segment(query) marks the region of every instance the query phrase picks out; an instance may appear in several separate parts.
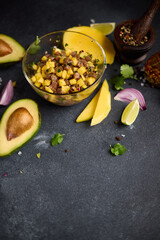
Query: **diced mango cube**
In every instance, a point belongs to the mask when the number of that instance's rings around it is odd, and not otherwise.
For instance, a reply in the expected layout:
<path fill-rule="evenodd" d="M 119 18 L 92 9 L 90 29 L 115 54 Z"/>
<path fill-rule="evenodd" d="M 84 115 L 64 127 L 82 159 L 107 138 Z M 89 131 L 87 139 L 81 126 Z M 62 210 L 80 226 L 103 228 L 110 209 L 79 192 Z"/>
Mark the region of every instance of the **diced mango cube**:
<path fill-rule="evenodd" d="M 62 77 L 62 71 L 60 70 L 59 72 L 59 69 L 56 73 L 56 74 L 58 77 Z"/>
<path fill-rule="evenodd" d="M 51 61 L 52 62 L 48 62 L 49 67 L 53 67 L 54 69 L 55 65 L 55 62 Z"/>
<path fill-rule="evenodd" d="M 77 58 L 73 57 L 72 60 L 73 67 L 74 66 L 76 66 L 78 62 Z"/>
<path fill-rule="evenodd" d="M 40 88 L 41 84 L 41 83 L 37 81 L 33 84 L 37 87 Z"/>
<path fill-rule="evenodd" d="M 60 87 L 61 86 L 65 86 L 66 85 L 66 81 L 65 83 L 64 79 L 59 79 L 58 83 Z"/>
<path fill-rule="evenodd" d="M 63 86 L 61 87 L 62 89 L 62 93 L 68 93 L 70 89 L 70 87 L 68 86 Z"/>
<path fill-rule="evenodd" d="M 80 78 L 77 82 L 77 84 L 81 87 L 83 84 L 84 86 L 84 82 L 82 78 Z"/>
<path fill-rule="evenodd" d="M 52 67 L 50 67 L 47 71 L 47 73 L 55 73 L 55 69 Z"/>
<path fill-rule="evenodd" d="M 45 72 L 47 70 L 47 66 L 45 64 L 42 68 L 42 72 Z"/>
<path fill-rule="evenodd" d="M 72 49 L 67 48 L 66 51 L 66 56 L 69 56 L 72 51 L 70 50 Z"/>
<path fill-rule="evenodd" d="M 44 81 L 43 77 L 40 78 L 36 81 L 40 83 L 43 84 Z"/>
<path fill-rule="evenodd" d="M 36 82 L 36 77 L 34 76 L 33 75 L 31 79 L 33 83 Z"/>
<path fill-rule="evenodd" d="M 65 57 L 61 57 L 59 61 L 59 63 L 63 64 Z"/>
<path fill-rule="evenodd" d="M 88 64 L 90 67 L 94 67 L 93 63 L 90 61 L 88 61 Z"/>
<path fill-rule="evenodd" d="M 78 69 L 78 67 L 73 67 L 73 71 L 76 72 Z"/>
<path fill-rule="evenodd" d="M 32 67 L 34 70 L 38 70 L 36 69 L 38 68 L 36 64 L 33 64 Z"/>
<path fill-rule="evenodd" d="M 82 52 L 79 54 L 80 58 L 85 58 L 86 55 L 87 57 L 87 53 L 86 52 Z"/>
<path fill-rule="evenodd" d="M 71 67 L 68 71 L 68 74 L 73 75 L 73 71 Z"/>
<path fill-rule="evenodd" d="M 62 51 L 58 48 L 54 48 L 53 51 L 53 53 L 60 52 Z"/>
<path fill-rule="evenodd" d="M 78 69 L 78 73 L 81 75 L 85 73 L 87 71 L 85 67 L 83 66 Z"/>
<path fill-rule="evenodd" d="M 77 83 L 76 79 L 72 78 L 74 79 L 69 80 L 70 84 L 73 85 Z"/>
<path fill-rule="evenodd" d="M 46 55 L 45 57 L 44 55 L 41 59 L 42 61 L 46 61 L 47 59 Z"/>
<path fill-rule="evenodd" d="M 35 76 L 37 80 L 41 78 L 42 77 L 41 73 L 36 73 Z"/>
<path fill-rule="evenodd" d="M 70 74 L 67 73 L 66 78 L 67 79 L 71 78 L 70 77 Z"/>
<path fill-rule="evenodd" d="M 53 93 L 52 89 L 50 87 L 46 86 L 45 87 L 45 91 L 50 92 L 48 93 Z"/>
<path fill-rule="evenodd" d="M 87 85 L 85 84 L 81 86 L 83 88 L 81 89 L 86 89 L 87 87 Z"/>
<path fill-rule="evenodd" d="M 96 79 L 92 77 L 89 77 L 87 80 L 88 84 L 90 85 L 94 83 Z"/>
<path fill-rule="evenodd" d="M 43 85 L 45 86 L 49 86 L 51 84 L 51 80 L 44 80 Z"/>
<path fill-rule="evenodd" d="M 62 78 L 65 79 L 67 75 L 67 71 L 65 70 L 63 70 L 62 73 Z"/>
<path fill-rule="evenodd" d="M 41 73 L 41 67 L 38 67 L 37 72 L 37 73 Z"/>

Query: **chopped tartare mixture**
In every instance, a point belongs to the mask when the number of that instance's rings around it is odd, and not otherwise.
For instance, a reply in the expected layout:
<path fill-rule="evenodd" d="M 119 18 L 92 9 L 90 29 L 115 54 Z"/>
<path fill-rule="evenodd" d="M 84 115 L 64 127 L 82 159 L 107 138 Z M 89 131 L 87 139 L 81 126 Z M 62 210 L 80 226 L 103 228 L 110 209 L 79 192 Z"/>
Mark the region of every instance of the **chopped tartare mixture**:
<path fill-rule="evenodd" d="M 98 77 L 98 65 L 99 59 L 92 59 L 92 55 L 82 50 L 78 52 L 76 51 L 71 51 L 70 49 L 62 50 L 56 47 L 54 47 L 51 55 L 47 53 L 41 58 L 41 61 L 36 64 L 34 63 L 31 68 L 35 71 L 31 79 L 31 80 L 35 86 L 47 92 L 52 93 L 65 94 L 77 92 L 87 88 L 95 82 Z"/>

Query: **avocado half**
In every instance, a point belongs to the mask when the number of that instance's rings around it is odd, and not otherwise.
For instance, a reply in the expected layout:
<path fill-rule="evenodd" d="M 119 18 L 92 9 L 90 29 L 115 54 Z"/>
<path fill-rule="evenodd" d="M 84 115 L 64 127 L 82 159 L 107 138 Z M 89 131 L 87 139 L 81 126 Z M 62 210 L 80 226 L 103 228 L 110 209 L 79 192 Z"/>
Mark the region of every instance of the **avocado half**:
<path fill-rule="evenodd" d="M 0 64 L 8 63 L 13 62 L 21 61 L 25 53 L 25 50 L 16 40 L 9 36 L 2 34 L 0 34 Z"/>
<path fill-rule="evenodd" d="M 21 99 L 11 104 L 4 113 L 1 119 L 0 124 L 0 157 L 4 157 L 10 155 L 21 147 L 31 139 L 38 131 L 41 125 L 41 118 L 37 103 L 34 101 L 30 99 Z M 27 126 L 23 124 L 23 121 L 26 122 L 26 117 L 23 113 L 23 111 L 26 115 L 26 111 L 30 117 L 32 121 L 30 125 L 28 123 L 29 128 L 25 127 Z M 8 128 L 11 133 L 15 131 L 16 131 L 20 134 L 18 134 L 12 138 L 7 137 L 8 132 Z M 19 117 L 18 113 L 22 113 L 21 116 Z M 21 127 L 22 125 L 22 129 L 20 129 Z M 15 128 L 19 128 L 18 130 Z"/>

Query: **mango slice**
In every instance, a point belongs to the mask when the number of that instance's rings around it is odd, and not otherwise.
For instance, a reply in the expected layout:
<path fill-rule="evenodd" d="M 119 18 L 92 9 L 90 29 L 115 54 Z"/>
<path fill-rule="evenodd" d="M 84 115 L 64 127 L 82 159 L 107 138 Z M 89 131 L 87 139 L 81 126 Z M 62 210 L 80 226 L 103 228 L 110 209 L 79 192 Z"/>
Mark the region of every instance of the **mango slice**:
<path fill-rule="evenodd" d="M 81 113 L 76 120 L 77 124 L 79 122 L 87 121 L 91 119 L 93 117 L 97 103 L 98 102 L 99 94 L 101 92 L 98 92 L 89 103 L 86 107 Z"/>
<path fill-rule="evenodd" d="M 111 95 L 109 90 L 109 86 L 106 80 L 105 79 L 100 90 L 99 96 L 95 111 L 91 122 L 91 126 L 93 126 L 100 123 L 101 122 L 106 118 L 109 113 L 111 109 Z"/>
<path fill-rule="evenodd" d="M 114 62 L 115 54 L 116 53 L 114 48 L 113 44 L 110 39 L 109 39 L 102 33 L 98 30 L 87 26 L 76 26 L 78 27 L 73 27 L 66 30 L 69 31 L 73 31 L 82 33 L 87 35 L 91 37 L 97 41 L 102 47 L 103 48 L 106 55 L 106 63 L 111 64 Z M 73 51 L 78 51 L 83 50 L 92 54 L 94 58 L 98 58 L 99 59 L 103 61 L 103 59 L 100 59 L 102 56 L 100 57 L 98 46 L 90 40 L 89 39 L 87 40 L 83 38 L 85 37 L 76 36 L 72 36 L 66 32 L 63 37 L 63 42 L 64 46 L 67 45 L 66 49 L 67 48 L 72 48 Z"/>

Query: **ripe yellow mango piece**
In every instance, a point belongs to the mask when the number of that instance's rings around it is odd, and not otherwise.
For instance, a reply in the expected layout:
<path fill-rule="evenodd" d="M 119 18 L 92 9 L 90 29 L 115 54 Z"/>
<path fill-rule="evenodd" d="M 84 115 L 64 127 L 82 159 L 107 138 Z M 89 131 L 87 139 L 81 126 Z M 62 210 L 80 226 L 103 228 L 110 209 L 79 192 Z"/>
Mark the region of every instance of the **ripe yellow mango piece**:
<path fill-rule="evenodd" d="M 106 80 L 105 79 L 100 90 L 99 96 L 95 111 L 91 122 L 91 126 L 93 126 L 100 123 L 101 122 L 106 118 L 109 113 L 111 109 L 111 95 L 109 90 L 109 86 Z"/>
<path fill-rule="evenodd" d="M 73 37 L 72 35 L 66 32 L 65 33 L 63 37 L 63 44 L 69 44 L 64 48 L 72 49 L 72 51 L 78 51 L 83 50 L 93 55 L 93 58 L 96 58 L 100 60 L 101 63 L 104 60 L 102 54 L 100 53 L 100 49 L 92 40 L 82 37 L 74 35 Z M 87 35 L 91 37 L 97 41 L 102 47 L 103 48 L 106 55 L 106 63 L 111 64 L 114 62 L 115 54 L 116 53 L 114 48 L 113 44 L 110 39 L 109 39 L 102 33 L 98 30 L 87 26 L 76 26 L 78 27 L 73 27 L 66 30 L 69 31 L 73 31 L 82 33 Z"/>
<path fill-rule="evenodd" d="M 76 120 L 77 124 L 79 122 L 87 121 L 91 119 L 93 117 L 95 110 L 98 100 L 100 91 L 93 97 L 93 98 L 86 107 L 81 113 Z"/>

